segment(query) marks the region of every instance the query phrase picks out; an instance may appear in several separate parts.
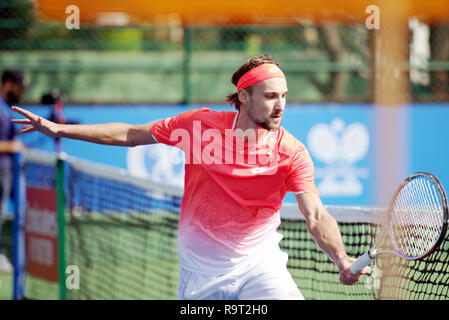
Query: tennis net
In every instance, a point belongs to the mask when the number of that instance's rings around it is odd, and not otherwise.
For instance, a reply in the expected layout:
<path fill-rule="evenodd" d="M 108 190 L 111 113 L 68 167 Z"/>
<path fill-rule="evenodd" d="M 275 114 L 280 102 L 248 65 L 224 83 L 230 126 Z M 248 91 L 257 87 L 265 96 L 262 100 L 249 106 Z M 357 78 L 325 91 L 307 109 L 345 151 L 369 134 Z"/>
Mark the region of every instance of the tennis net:
<path fill-rule="evenodd" d="M 77 266 L 80 276 L 79 289 L 67 289 L 67 299 L 176 299 L 179 273 L 176 238 L 183 188 L 131 176 L 124 170 L 70 157 L 64 160 L 65 232 L 65 264 Z M 448 255 L 449 243 L 446 239 L 438 250 L 421 261 L 408 261 L 395 256 L 377 259 L 371 268 L 372 272 L 352 287 L 343 285 L 338 281 L 338 269 L 316 245 L 307 230 L 306 225 L 296 204 L 285 204 L 281 212 L 282 221 L 279 231 L 284 236 L 279 246 L 289 254 L 288 268 L 305 298 L 312 299 L 448 299 L 449 277 L 448 266 L 449 259 Z M 348 255 L 356 257 L 367 251 L 374 242 L 380 230 L 379 223 L 383 209 L 353 207 L 327 206 L 328 210 L 338 221 Z M 55 155 L 32 151 L 24 157 L 24 168 L 27 185 L 40 186 L 55 185 Z M 58 298 L 58 285 L 28 276 L 26 298 L 39 299 Z"/>

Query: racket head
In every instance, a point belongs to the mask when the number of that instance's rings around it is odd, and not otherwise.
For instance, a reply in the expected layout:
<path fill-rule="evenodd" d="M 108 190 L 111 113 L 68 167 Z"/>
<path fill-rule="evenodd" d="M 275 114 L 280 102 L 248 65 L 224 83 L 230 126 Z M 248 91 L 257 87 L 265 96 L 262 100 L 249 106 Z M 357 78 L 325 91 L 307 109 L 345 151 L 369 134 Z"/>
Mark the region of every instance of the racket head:
<path fill-rule="evenodd" d="M 448 217 L 448 210 L 447 197 L 444 188 L 435 176 L 427 172 L 418 172 L 406 178 L 397 189 L 391 200 L 388 210 L 387 225 L 388 223 L 388 233 L 393 247 L 397 254 L 404 258 L 414 260 L 423 258 L 428 255 L 439 246 L 445 237 L 447 229 Z"/>

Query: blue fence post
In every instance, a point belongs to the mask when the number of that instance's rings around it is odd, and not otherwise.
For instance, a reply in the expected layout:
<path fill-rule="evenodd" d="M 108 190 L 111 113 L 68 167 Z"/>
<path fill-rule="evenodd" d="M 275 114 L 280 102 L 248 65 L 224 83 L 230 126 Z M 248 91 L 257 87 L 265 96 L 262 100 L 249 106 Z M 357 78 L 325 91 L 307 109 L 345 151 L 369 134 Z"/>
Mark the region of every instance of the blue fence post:
<path fill-rule="evenodd" d="M 14 190 L 13 194 L 14 208 L 13 231 L 13 263 L 14 267 L 13 282 L 13 299 L 18 300 L 22 299 L 24 295 L 25 285 L 25 239 L 24 235 L 25 213 L 25 186 L 24 181 L 25 177 L 22 173 L 22 153 L 13 153 L 13 168 Z"/>

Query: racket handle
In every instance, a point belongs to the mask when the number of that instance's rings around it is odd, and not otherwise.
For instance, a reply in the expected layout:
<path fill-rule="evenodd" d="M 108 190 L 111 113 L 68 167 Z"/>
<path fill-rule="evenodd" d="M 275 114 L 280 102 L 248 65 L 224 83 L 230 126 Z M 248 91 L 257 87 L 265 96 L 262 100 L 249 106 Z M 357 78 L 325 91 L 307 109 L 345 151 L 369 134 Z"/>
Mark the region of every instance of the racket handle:
<path fill-rule="evenodd" d="M 373 260 L 370 256 L 368 252 L 367 252 L 361 256 L 351 265 L 350 269 L 353 275 L 354 274 L 355 274 L 362 269 L 370 264 Z"/>

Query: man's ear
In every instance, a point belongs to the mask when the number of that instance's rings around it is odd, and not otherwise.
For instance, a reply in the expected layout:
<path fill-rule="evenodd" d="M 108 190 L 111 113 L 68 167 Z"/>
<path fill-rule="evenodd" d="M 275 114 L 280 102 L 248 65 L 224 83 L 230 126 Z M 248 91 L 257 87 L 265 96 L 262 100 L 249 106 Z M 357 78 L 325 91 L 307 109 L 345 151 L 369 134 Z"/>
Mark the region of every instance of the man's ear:
<path fill-rule="evenodd" d="M 247 104 L 249 101 L 249 93 L 244 89 L 239 89 L 238 92 L 238 97 L 239 101 L 243 104 Z"/>

